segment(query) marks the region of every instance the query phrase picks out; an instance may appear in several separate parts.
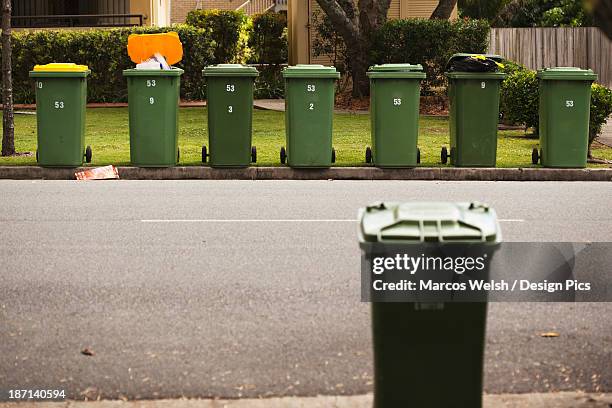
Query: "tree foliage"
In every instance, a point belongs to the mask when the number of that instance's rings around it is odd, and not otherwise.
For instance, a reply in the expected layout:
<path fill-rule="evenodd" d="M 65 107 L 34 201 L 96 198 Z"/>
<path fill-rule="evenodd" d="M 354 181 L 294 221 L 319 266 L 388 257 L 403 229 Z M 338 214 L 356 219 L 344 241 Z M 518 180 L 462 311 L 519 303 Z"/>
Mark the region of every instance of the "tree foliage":
<path fill-rule="evenodd" d="M 571 27 L 588 26 L 592 24 L 592 20 L 589 14 L 585 12 L 583 0 L 512 0 L 502 8 L 494 22 L 494 26 L 503 27 Z"/>

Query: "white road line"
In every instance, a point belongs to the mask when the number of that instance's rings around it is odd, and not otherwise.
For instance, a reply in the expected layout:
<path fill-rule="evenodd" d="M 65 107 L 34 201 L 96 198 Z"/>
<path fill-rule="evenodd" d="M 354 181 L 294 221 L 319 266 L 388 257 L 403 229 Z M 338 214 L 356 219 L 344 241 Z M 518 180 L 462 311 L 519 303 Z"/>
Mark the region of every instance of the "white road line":
<path fill-rule="evenodd" d="M 256 223 L 277 222 L 281 223 L 298 222 L 310 223 L 321 222 L 323 223 L 328 222 L 356 222 L 359 220 L 353 219 L 150 219 L 148 220 L 141 220 L 141 222 L 148 223 Z"/>
<path fill-rule="evenodd" d="M 140 222 L 147 223 L 269 223 L 267 222 L 288 223 L 292 222 L 299 223 L 322 223 L 345 222 L 357 222 L 360 220 L 354 219 L 144 219 Z M 524 219 L 500 219 L 499 222 L 524 222 Z"/>

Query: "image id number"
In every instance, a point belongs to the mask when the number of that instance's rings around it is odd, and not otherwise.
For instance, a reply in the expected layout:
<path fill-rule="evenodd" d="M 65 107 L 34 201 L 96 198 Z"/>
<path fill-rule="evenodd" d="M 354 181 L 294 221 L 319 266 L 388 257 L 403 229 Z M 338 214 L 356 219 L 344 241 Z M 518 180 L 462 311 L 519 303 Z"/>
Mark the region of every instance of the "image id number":
<path fill-rule="evenodd" d="M 14 389 L 8 391 L 9 399 L 66 399 L 65 390 L 51 389 L 42 389 L 38 390 L 26 389 Z"/>

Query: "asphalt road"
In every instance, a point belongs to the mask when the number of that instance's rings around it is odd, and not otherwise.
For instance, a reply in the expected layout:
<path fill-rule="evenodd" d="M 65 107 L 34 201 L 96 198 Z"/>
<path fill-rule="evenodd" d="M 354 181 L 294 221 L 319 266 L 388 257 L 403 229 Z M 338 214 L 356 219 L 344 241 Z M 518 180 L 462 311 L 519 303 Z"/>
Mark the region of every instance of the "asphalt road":
<path fill-rule="evenodd" d="M 0 400 L 7 399 L 7 388 L 65 389 L 69 398 L 227 397 L 283 395 L 350 394 L 371 392 L 372 373 L 369 305 L 360 302 L 356 213 L 358 208 L 378 200 L 480 200 L 497 209 L 506 241 L 612 241 L 612 183 L 440 182 L 389 181 L 122 181 L 94 182 L 0 181 L 0 186 Z M 544 304 L 494 304 L 490 305 L 485 370 L 485 390 L 490 393 L 563 390 L 612 391 L 612 305 L 608 303 Z M 540 332 L 559 331 L 559 338 L 542 338 Z M 95 355 L 80 354 L 85 347 Z"/>

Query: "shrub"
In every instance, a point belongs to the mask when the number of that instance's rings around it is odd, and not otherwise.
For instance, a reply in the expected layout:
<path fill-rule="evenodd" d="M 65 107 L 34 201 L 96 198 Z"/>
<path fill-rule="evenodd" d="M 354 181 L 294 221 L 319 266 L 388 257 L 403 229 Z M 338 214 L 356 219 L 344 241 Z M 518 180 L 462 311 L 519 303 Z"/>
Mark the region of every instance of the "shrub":
<path fill-rule="evenodd" d="M 601 132 L 603 126 L 612 113 L 612 90 L 598 84 L 593 84 L 591 88 L 591 101 L 590 112 L 589 135 L 589 157 L 590 155 L 590 146 L 593 141 Z"/>
<path fill-rule="evenodd" d="M 287 62 L 288 55 L 287 32 L 287 19 L 284 13 L 270 13 L 258 14 L 252 17 L 252 29 L 249 36 L 248 45 L 251 51 L 250 62 L 264 64 L 282 64 Z"/>
<path fill-rule="evenodd" d="M 201 71 L 205 66 L 218 62 L 213 55 L 214 44 L 208 31 L 185 25 L 180 25 L 169 28 L 148 28 L 144 27 L 104 30 L 71 31 L 67 30 L 23 31 L 13 33 L 13 60 L 12 64 L 14 97 L 16 103 L 33 103 L 35 99 L 33 84 L 27 73 L 37 64 L 44 64 L 52 62 L 71 62 L 88 65 L 92 71 L 88 81 L 88 102 L 120 102 L 127 101 L 127 83 L 121 72 L 125 69 L 133 68 L 135 64 L 127 56 L 127 37 L 133 33 L 151 33 L 175 31 L 179 34 L 184 50 L 184 59 L 175 65 L 185 70 L 181 80 L 181 97 L 185 99 L 203 99 L 205 95 Z"/>
<path fill-rule="evenodd" d="M 250 20 L 242 11 L 224 10 L 214 10 L 194 10 L 189 12 L 186 18 L 186 24 L 195 27 L 208 31 L 211 38 L 215 43 L 214 50 L 215 59 L 221 63 L 239 63 L 245 61 L 248 53 L 247 44 L 250 24 Z"/>
<path fill-rule="evenodd" d="M 422 64 L 427 75 L 427 79 L 423 83 L 423 90 L 425 94 L 433 88 L 445 85 L 446 81 L 444 74 L 447 62 L 452 55 L 459 52 L 478 53 L 483 53 L 487 50 L 490 26 L 487 21 L 466 19 L 454 21 L 417 19 L 388 20 L 374 35 L 371 59 L 373 63 L 396 63 L 407 62 L 415 64 Z"/>
<path fill-rule="evenodd" d="M 508 75 L 501 85 L 500 110 L 506 123 L 523 125 L 527 128 L 533 128 L 536 135 L 538 133 L 539 113 L 539 81 L 536 75 L 536 71 L 530 70 L 523 66 L 510 61 L 504 61 L 504 70 Z M 591 89 L 591 98 L 589 132 L 589 148 L 594 139 L 601 133 L 603 126 L 612 112 L 612 91 L 604 86 L 593 83 Z"/>
<path fill-rule="evenodd" d="M 510 61 L 504 61 L 504 70 L 508 75 L 501 85 L 500 106 L 500 110 L 504 122 L 512 124 L 518 124 L 523 125 L 527 128 L 533 128 L 535 134 L 538 134 L 538 108 L 539 104 L 538 81 L 535 71 L 529 70 L 523 66 L 514 63 Z"/>
<path fill-rule="evenodd" d="M 259 72 L 259 76 L 255 79 L 254 88 L 254 99 L 275 99 L 284 97 L 285 90 L 284 79 L 282 75 L 282 71 L 286 64 L 279 64 L 271 65 L 265 64 L 256 66 Z"/>

